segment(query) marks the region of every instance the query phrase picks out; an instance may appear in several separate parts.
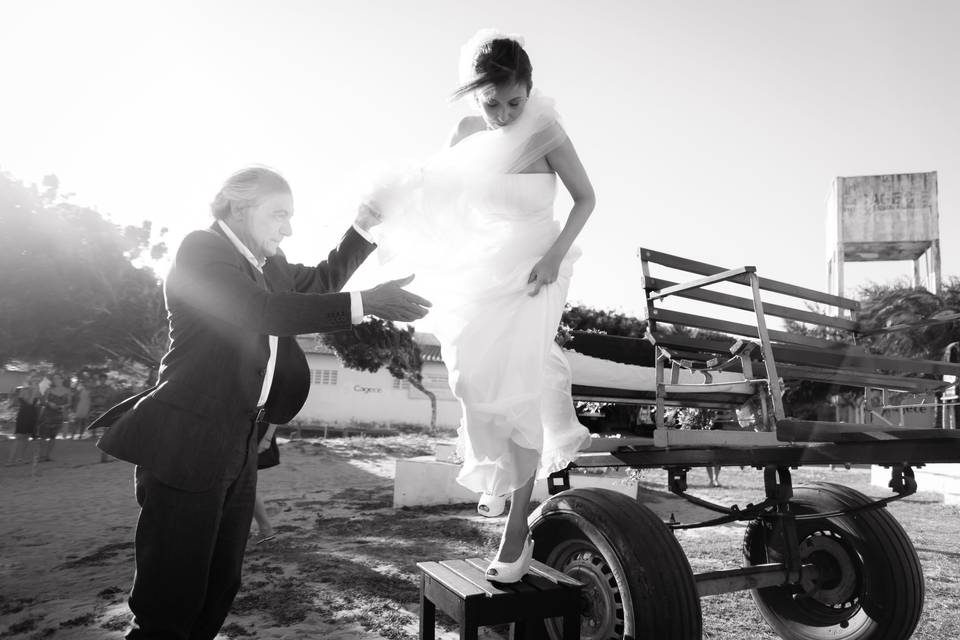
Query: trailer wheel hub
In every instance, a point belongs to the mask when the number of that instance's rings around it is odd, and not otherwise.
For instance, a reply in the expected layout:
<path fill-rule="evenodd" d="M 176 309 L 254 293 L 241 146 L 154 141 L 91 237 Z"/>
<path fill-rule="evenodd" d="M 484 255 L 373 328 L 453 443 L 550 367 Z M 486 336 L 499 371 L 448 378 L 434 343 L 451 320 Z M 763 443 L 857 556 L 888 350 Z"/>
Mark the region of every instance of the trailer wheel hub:
<path fill-rule="evenodd" d="M 805 596 L 831 608 L 845 609 L 856 605 L 858 600 L 858 576 L 856 567 L 849 551 L 842 542 L 838 534 L 832 531 L 826 530 L 816 532 L 805 539 L 800 545 L 801 562 L 814 564 L 819 569 L 817 577 L 802 576 L 801 583 Z"/>

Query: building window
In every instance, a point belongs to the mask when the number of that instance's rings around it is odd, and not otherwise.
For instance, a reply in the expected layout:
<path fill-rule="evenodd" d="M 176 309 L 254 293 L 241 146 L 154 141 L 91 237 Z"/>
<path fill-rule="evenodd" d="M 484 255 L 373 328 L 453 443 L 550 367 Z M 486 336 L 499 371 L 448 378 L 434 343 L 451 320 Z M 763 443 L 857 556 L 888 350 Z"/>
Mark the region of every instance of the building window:
<path fill-rule="evenodd" d="M 392 383 L 392 389 L 409 389 L 410 387 L 409 381 L 396 378 L 393 378 Z"/>
<path fill-rule="evenodd" d="M 338 380 L 338 370 L 312 370 L 313 378 L 313 384 L 336 385 Z"/>

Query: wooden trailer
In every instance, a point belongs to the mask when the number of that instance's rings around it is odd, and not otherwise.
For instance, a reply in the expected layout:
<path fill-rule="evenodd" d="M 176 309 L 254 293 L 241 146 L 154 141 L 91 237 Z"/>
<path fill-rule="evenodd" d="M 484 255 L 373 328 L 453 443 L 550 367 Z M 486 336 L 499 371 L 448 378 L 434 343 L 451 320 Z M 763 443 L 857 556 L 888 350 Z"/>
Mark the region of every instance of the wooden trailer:
<path fill-rule="evenodd" d="M 864 349 L 856 301 L 760 277 L 754 267 L 727 269 L 647 249 L 639 249 L 650 328 L 645 339 L 591 335 L 582 342 L 594 345 L 573 358 L 575 398 L 601 402 L 655 405 L 655 428 L 650 436 L 602 437 L 571 466 L 666 469 L 668 490 L 716 513 L 716 518 L 700 523 L 667 523 L 634 498 L 601 489 L 570 489 L 566 470 L 551 477 L 551 495 L 531 516 L 536 559 L 585 583 L 581 631 L 582 639 L 693 640 L 703 635 L 699 597 L 749 589 L 763 617 L 780 637 L 790 640 L 905 640 L 911 636 L 923 608 L 924 579 L 914 545 L 884 506 L 917 491 L 913 468 L 929 463 L 960 462 L 960 430 L 897 427 L 879 419 L 861 423 L 801 419 L 787 414 L 781 397 L 784 382 L 806 380 L 849 387 L 932 393 L 944 388 L 943 375 L 960 375 L 959 364 L 890 357 Z M 694 575 L 673 530 L 737 522 L 746 522 L 743 566 Z M 754 504 L 724 507 L 687 494 L 687 471 L 709 465 L 752 466 L 763 473 L 765 492 Z M 803 465 L 867 464 L 889 467 L 891 495 L 877 501 L 840 484 L 792 485 L 791 470 Z M 672 406 L 737 410 L 748 403 L 758 414 L 756 431 L 683 430 L 671 427 L 663 418 Z M 809 332 L 789 332 L 767 326 L 772 317 L 804 323 Z M 753 319 L 749 322 L 727 321 L 732 309 Z M 547 624 L 547 635 L 558 639 L 560 630 Z"/>

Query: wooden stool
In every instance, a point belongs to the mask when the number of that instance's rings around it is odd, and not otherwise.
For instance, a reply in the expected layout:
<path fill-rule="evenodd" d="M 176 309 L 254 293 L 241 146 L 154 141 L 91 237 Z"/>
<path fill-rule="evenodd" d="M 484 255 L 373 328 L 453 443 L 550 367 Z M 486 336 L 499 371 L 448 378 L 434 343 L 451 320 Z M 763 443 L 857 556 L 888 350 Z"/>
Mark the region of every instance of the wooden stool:
<path fill-rule="evenodd" d="M 555 569 L 534 560 L 530 570 L 521 582 L 510 584 L 492 583 L 484 575 L 490 561 L 477 558 L 417 563 L 421 571 L 420 612 L 420 640 L 435 640 L 435 612 L 438 607 L 459 623 L 461 640 L 477 640 L 479 626 L 513 623 L 513 639 L 520 640 L 525 637 L 527 624 L 550 618 L 563 617 L 563 640 L 579 640 L 581 597 L 582 584 Z"/>

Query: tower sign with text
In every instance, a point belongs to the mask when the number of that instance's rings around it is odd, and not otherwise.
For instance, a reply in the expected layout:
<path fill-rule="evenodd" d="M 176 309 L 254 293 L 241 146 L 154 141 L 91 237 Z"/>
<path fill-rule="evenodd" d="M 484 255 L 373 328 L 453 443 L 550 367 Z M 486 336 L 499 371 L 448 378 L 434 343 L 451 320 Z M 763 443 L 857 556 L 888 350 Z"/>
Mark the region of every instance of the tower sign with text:
<path fill-rule="evenodd" d="M 837 177 L 833 182 L 828 203 L 827 228 L 828 284 L 831 293 L 844 295 L 844 263 L 849 262 L 882 261 L 913 261 L 913 283 L 939 295 L 941 288 L 939 221 L 936 172 L 869 176 Z"/>

